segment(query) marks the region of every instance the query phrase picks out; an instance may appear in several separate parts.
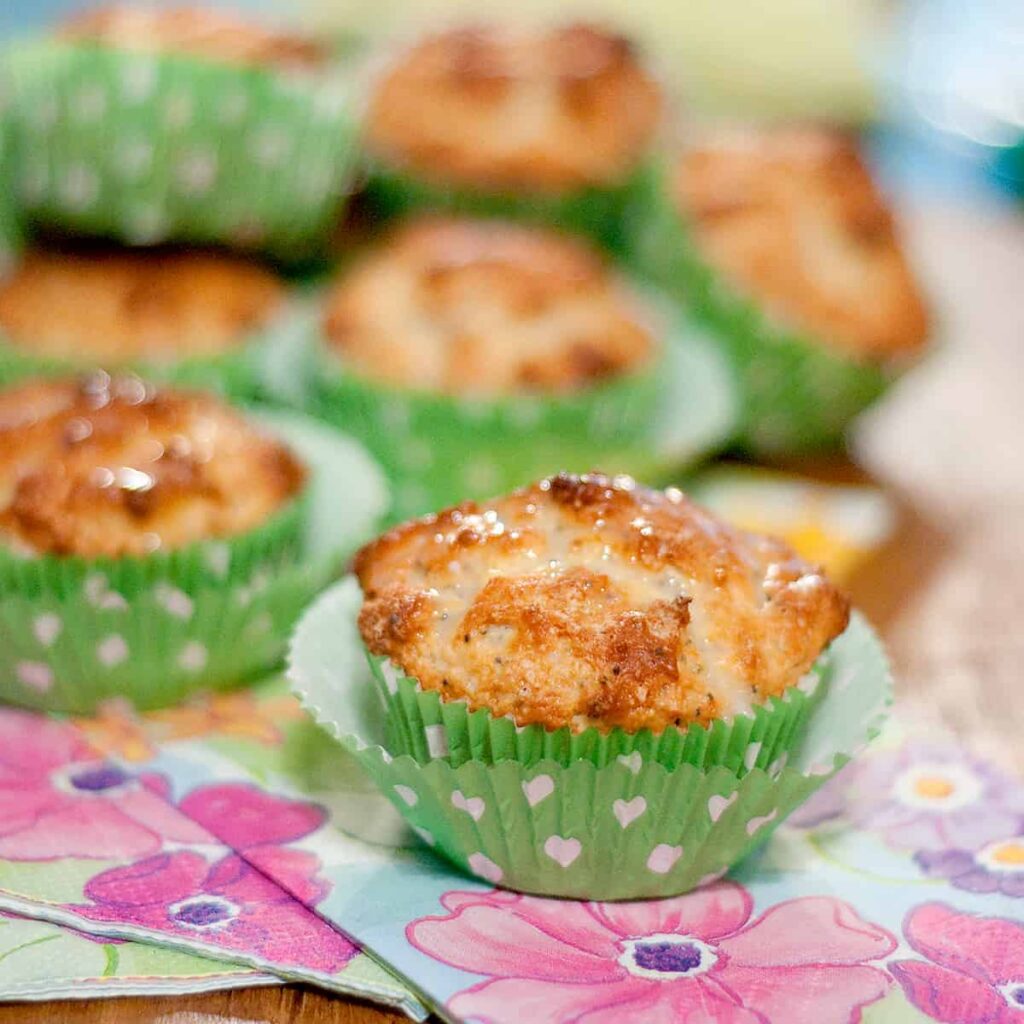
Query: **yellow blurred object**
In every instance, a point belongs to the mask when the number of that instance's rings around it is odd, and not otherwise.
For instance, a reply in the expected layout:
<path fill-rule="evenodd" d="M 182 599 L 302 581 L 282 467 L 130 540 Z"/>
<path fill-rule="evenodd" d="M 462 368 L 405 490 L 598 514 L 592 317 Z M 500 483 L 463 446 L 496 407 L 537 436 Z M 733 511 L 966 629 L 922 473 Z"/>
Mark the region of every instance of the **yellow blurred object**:
<path fill-rule="evenodd" d="M 819 117 L 853 122 L 866 120 L 874 112 L 877 98 L 867 62 L 883 30 L 888 5 L 882 0 L 785 0 L 756 4 L 741 0 L 632 0 L 566 0 L 554 5 L 548 0 L 518 0 L 516 4 L 465 0 L 304 0 L 303 18 L 315 31 L 364 37 L 376 42 L 395 35 L 407 38 L 434 25 L 513 19 L 529 22 L 591 20 L 614 27 L 645 47 L 675 94 L 683 95 L 697 111 L 748 117 Z"/>
<path fill-rule="evenodd" d="M 881 491 L 874 487 L 826 484 L 786 474 L 750 467 L 718 467 L 699 475 L 687 488 L 694 497 L 741 528 L 777 535 L 789 542 L 805 560 L 824 565 L 832 579 L 845 583 L 868 557 L 880 548 L 892 534 L 896 517 L 892 504 Z"/>

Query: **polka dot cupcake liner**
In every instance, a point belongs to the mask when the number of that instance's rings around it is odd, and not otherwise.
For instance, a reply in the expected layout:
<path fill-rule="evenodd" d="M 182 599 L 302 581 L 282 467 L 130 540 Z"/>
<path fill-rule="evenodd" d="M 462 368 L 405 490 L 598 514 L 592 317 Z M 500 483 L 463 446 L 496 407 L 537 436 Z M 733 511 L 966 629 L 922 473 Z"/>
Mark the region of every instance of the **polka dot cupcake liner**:
<path fill-rule="evenodd" d="M 311 380 L 305 406 L 320 418 L 360 439 L 381 464 L 395 485 L 392 519 L 397 521 L 430 512 L 465 499 L 483 499 L 559 471 L 586 472 L 598 467 L 607 472 L 623 472 L 653 480 L 700 460 L 720 446 L 732 432 L 736 414 L 735 391 L 721 356 L 696 332 L 674 317 L 665 331 L 666 342 L 661 361 L 651 372 L 628 376 L 576 394 L 555 397 L 531 395 L 478 400 L 386 387 L 345 372 L 342 362 L 328 353 L 313 324 L 309 361 Z"/>
<path fill-rule="evenodd" d="M 362 597 L 354 580 L 347 579 L 322 595 L 301 620 L 291 643 L 289 674 L 294 690 L 320 724 L 357 758 L 364 770 L 427 844 L 468 873 L 488 883 L 526 892 L 584 899 L 616 900 L 668 896 L 684 892 L 719 876 L 762 843 L 779 823 L 878 733 L 892 695 L 887 660 L 876 637 L 861 617 L 855 616 L 822 665 L 823 695 L 803 734 L 790 749 L 788 764 L 753 768 L 740 775 L 721 766 L 704 770 L 688 762 L 669 767 L 638 749 L 598 766 L 591 759 L 487 762 L 471 759 L 456 765 L 444 757 L 424 762 L 389 747 L 385 715 L 354 625 Z"/>
<path fill-rule="evenodd" d="M 561 194 L 492 192 L 435 184 L 379 162 L 371 163 L 365 188 L 368 207 L 380 218 L 387 219 L 426 211 L 499 218 L 549 226 L 575 234 L 586 235 L 614 253 L 624 249 L 627 215 L 649 173 L 646 167 L 635 172 L 621 185 L 606 188 L 588 187 Z"/>
<path fill-rule="evenodd" d="M 6 56 L 13 93 L 11 125 L 15 134 L 15 185 L 20 203 L 31 220 L 68 231 L 116 238 L 134 245 L 177 240 L 225 244 L 267 251 L 294 260 L 319 254 L 337 221 L 355 174 L 358 132 L 350 77 L 336 65 L 318 73 L 300 74 L 222 64 L 182 54 L 130 53 L 91 43 L 41 40 L 15 45 Z"/>
<path fill-rule="evenodd" d="M 838 448 L 849 423 L 883 394 L 896 376 L 896 369 L 843 357 L 815 339 L 777 323 L 756 301 L 740 295 L 697 251 L 666 187 L 664 168 L 649 168 L 645 182 L 635 190 L 634 204 L 628 218 L 627 261 L 680 303 L 718 346 L 728 361 L 741 399 L 743 413 L 735 440 L 740 447 L 754 454 L 783 455 Z"/>
<path fill-rule="evenodd" d="M 566 728 L 550 731 L 539 725 L 517 726 L 510 717 L 496 717 L 484 710 L 471 711 L 465 701 L 444 701 L 436 691 L 427 691 L 386 658 L 367 653 L 370 668 L 386 714 L 389 751 L 408 754 L 422 763 L 441 757 L 456 767 L 470 760 L 491 763 L 513 760 L 527 766 L 550 760 L 566 766 L 583 759 L 601 767 L 637 752 L 646 760 L 673 770 L 682 764 L 691 764 L 704 771 L 722 765 L 739 777 L 758 767 L 771 772 L 784 763 L 821 694 L 821 680 L 827 660 L 826 654 L 810 674 L 781 698 L 772 698 L 746 715 L 682 728 L 668 727 L 657 735 L 647 729 L 631 733 L 618 728 L 605 732 L 592 727 L 576 733 Z"/>
<path fill-rule="evenodd" d="M 159 363 L 142 361 L 117 364 L 102 361 L 72 360 L 37 355 L 13 343 L 0 332 L 0 390 L 30 377 L 66 376 L 87 371 L 101 365 L 103 369 L 135 373 L 148 380 L 214 392 L 236 401 L 247 402 L 262 399 L 267 393 L 266 379 L 273 349 L 279 349 L 288 342 L 287 326 L 292 318 L 290 312 L 282 314 L 261 330 L 251 333 L 230 350 L 214 355 Z"/>
<path fill-rule="evenodd" d="M 14 174 L 12 136 L 8 123 L 8 114 L 7 107 L 10 102 L 4 84 L 0 81 L 0 181 L 3 185 L 0 189 L 0 281 L 16 266 L 22 248 L 23 238 L 19 213 L 13 191 L 9 186 Z"/>
<path fill-rule="evenodd" d="M 119 697 L 141 709 L 170 705 L 198 690 L 228 688 L 265 673 L 281 663 L 288 635 L 306 604 L 337 575 L 345 558 L 375 531 L 388 500 L 381 472 L 357 444 L 293 415 L 263 413 L 251 416 L 289 444 L 311 471 L 306 493 L 262 527 L 237 538 L 204 542 L 167 554 L 125 559 L 31 558 L 0 552 L 0 700 L 42 710 L 90 713 L 106 700 Z"/>

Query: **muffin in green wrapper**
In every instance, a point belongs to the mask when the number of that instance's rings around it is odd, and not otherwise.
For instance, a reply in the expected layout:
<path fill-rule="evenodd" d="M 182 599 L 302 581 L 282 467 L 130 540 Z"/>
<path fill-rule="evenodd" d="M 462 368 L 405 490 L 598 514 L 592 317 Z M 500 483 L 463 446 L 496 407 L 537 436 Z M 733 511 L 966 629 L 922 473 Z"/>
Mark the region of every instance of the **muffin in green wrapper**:
<path fill-rule="evenodd" d="M 288 632 L 305 604 L 339 571 L 342 559 L 372 530 L 387 501 L 378 469 L 356 445 L 298 417 L 253 413 L 246 417 L 206 393 L 157 390 L 138 379 L 96 373 L 78 380 L 32 380 L 0 395 L 0 699 L 40 709 L 87 713 L 114 696 L 146 709 L 171 703 L 196 690 L 237 685 L 272 668 L 280 659 Z"/>
<path fill-rule="evenodd" d="M 403 222 L 367 253 L 353 260 L 329 289 L 314 340 L 310 406 L 321 417 L 363 441 L 396 482 L 395 518 L 423 513 L 464 497 L 481 497 L 560 469 L 585 470 L 598 463 L 618 471 L 653 472 L 683 465 L 711 449 L 731 432 L 734 413 L 732 386 L 718 354 L 649 295 L 633 287 L 584 242 L 550 230 L 503 221 L 429 216 Z"/>
<path fill-rule="evenodd" d="M 626 210 L 658 128 L 662 101 L 660 90 L 626 40 L 589 25 L 575 24 L 534 30 L 492 26 L 465 27 L 427 36 L 386 63 L 371 87 L 367 106 L 366 141 L 369 163 L 367 195 L 376 213 L 386 216 L 425 209 L 528 220 L 588 234 L 613 249 L 620 245 Z"/>
<path fill-rule="evenodd" d="M 821 662 L 822 697 L 804 731 L 792 743 L 788 762 L 737 774 L 722 766 L 702 770 L 687 762 L 670 769 L 637 750 L 599 766 L 585 758 L 567 763 L 550 758 L 529 766 L 513 759 L 492 763 L 435 758 L 426 763 L 389 748 L 383 714 L 361 650 L 356 622 L 362 597 L 354 580 L 346 580 L 322 596 L 303 618 L 292 641 L 289 673 L 294 689 L 318 721 L 344 745 L 425 842 L 462 869 L 491 884 L 538 894 L 606 900 L 664 897 L 684 892 L 718 877 L 764 841 L 774 828 L 878 732 L 890 699 L 891 681 L 884 653 L 863 619 L 855 615 Z"/>
<path fill-rule="evenodd" d="M 649 176 L 629 217 L 629 258 L 644 274 L 674 295 L 719 344 L 733 367 L 744 408 L 738 442 L 745 450 L 768 455 L 785 455 L 838 447 L 851 420 L 879 397 L 925 345 L 928 326 L 923 300 L 899 245 L 890 214 L 851 141 L 823 130 L 766 129 L 710 133 L 693 143 L 673 166 L 663 166 Z"/>
<path fill-rule="evenodd" d="M 260 396 L 266 350 L 281 324 L 289 319 L 286 285 L 273 271 L 250 259 L 221 252 L 165 248 L 137 249 L 51 243 L 27 248 L 0 282 L 0 387 L 28 377 L 69 375 L 99 367 L 112 372 L 132 371 L 150 379 L 212 390 L 243 400 Z"/>
<path fill-rule="evenodd" d="M 303 259 L 323 248 L 348 193 L 354 170 L 357 129 L 347 71 L 328 51 L 311 41 L 253 25 L 227 15 L 195 9 L 141 9 L 124 6 L 83 13 L 60 26 L 51 37 L 17 43 L 6 54 L 7 73 L 12 82 L 17 181 L 20 198 L 31 220 L 64 230 L 146 244 L 169 240 L 223 243 L 267 250 L 288 258 Z"/>

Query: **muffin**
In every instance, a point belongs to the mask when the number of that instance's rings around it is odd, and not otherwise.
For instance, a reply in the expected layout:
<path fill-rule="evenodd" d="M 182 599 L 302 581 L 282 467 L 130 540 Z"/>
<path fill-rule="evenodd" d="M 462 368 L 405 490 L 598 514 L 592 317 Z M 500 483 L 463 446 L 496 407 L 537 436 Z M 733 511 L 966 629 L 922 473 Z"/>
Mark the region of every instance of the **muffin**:
<path fill-rule="evenodd" d="M 117 559 L 171 551 L 209 540 L 234 537 L 264 526 L 300 494 L 306 470 L 281 442 L 262 434 L 233 410 L 205 394 L 156 390 L 134 377 L 115 378 L 99 373 L 78 381 L 33 381 L 0 395 L 0 544 L 22 555 Z"/>
<path fill-rule="evenodd" d="M 85 712 L 113 695 L 145 707 L 171 703 L 198 688 L 231 686 L 272 668 L 300 609 L 336 572 L 340 546 L 350 551 L 369 525 L 364 514 L 334 509 L 336 535 L 316 548 L 310 535 L 313 521 L 323 522 L 322 476 L 326 473 L 344 474 L 368 462 L 351 456 L 350 442 L 325 440 L 323 432 L 244 414 L 208 394 L 157 388 L 134 376 L 113 377 L 99 371 L 78 379 L 33 379 L 0 394 L 0 699 L 47 709 Z M 374 473 L 350 480 L 348 486 L 376 485 Z"/>
<path fill-rule="evenodd" d="M 710 327 L 732 361 L 747 403 L 742 442 L 756 451 L 779 454 L 837 445 L 848 422 L 882 392 L 891 378 L 924 351 L 929 323 L 923 299 L 899 242 L 891 214 L 850 138 L 821 128 L 722 129 L 697 139 L 654 187 L 647 211 L 637 216 L 637 253 L 645 270 L 672 291 Z"/>
<path fill-rule="evenodd" d="M 233 15 L 192 8 L 140 8 L 124 5 L 86 12 L 56 27 L 47 38 L 23 41 L 13 48 L 9 60 L 14 89 L 13 119 L 19 139 L 19 188 L 27 212 L 35 221 L 64 230 L 140 243 L 179 240 L 222 243 L 262 249 L 301 260 L 322 250 L 350 188 L 354 160 L 356 130 L 346 73 L 328 49 L 309 39 L 252 24 Z"/>
<path fill-rule="evenodd" d="M 574 24 L 540 30 L 482 25 L 459 28 L 424 38 L 394 59 L 375 83 L 367 106 L 366 143 L 372 162 L 370 193 L 380 211 L 387 214 L 425 206 L 477 213 L 523 216 L 589 232 L 610 245 L 618 242 L 624 199 L 658 129 L 662 94 L 628 41 L 591 25 Z"/>
<path fill-rule="evenodd" d="M 468 503 L 394 529 L 358 552 L 352 576 L 323 595 L 303 617 L 292 641 L 289 674 L 295 690 L 312 714 L 343 743 L 427 844 L 479 879 L 511 889 L 585 899 L 631 899 L 673 895 L 718 877 L 765 839 L 779 822 L 878 731 L 891 690 L 886 662 L 876 640 L 836 587 L 781 542 L 731 529 L 674 490 L 652 491 L 625 477 L 556 476 L 487 503 Z"/>
<path fill-rule="evenodd" d="M 117 371 L 135 369 L 151 377 L 209 386 L 240 397 L 251 397 L 259 391 L 259 356 L 271 325 L 284 306 L 285 287 L 278 277 L 260 264 L 231 254 L 190 250 L 139 250 L 104 248 L 36 248 L 27 252 L 0 285 L 0 377 L 10 381 L 20 376 L 68 372 L 98 366 Z"/>
<path fill-rule="evenodd" d="M 398 514 L 421 514 L 464 496 L 479 497 L 557 468 L 586 469 L 601 454 L 628 466 L 631 452 L 643 449 L 658 402 L 662 339 L 657 317 L 639 295 L 586 243 L 550 230 L 508 222 L 427 216 L 400 224 L 346 268 L 328 290 L 321 319 L 315 401 L 321 416 L 360 439 L 398 482 Z"/>
<path fill-rule="evenodd" d="M 370 655 L 386 660 L 422 692 L 500 720 L 503 737 L 512 725 L 545 752 L 581 733 L 616 734 L 610 745 L 592 734 L 604 758 L 629 746 L 629 736 L 642 732 L 666 739 L 665 756 L 673 758 L 692 726 L 698 746 L 713 723 L 743 719 L 747 730 L 760 708 L 759 727 L 772 724 L 770 710 L 785 707 L 769 741 L 762 735 L 758 756 L 766 765 L 783 752 L 793 717 L 807 711 L 799 686 L 827 646 L 848 625 L 849 603 L 818 569 L 803 562 L 780 540 L 737 532 L 688 501 L 679 490 L 657 491 L 637 486 L 630 477 L 560 474 L 491 502 L 467 503 L 397 527 L 359 552 L 354 567 L 365 597 L 358 625 Z M 563 731 L 554 742 L 542 734 Z"/>

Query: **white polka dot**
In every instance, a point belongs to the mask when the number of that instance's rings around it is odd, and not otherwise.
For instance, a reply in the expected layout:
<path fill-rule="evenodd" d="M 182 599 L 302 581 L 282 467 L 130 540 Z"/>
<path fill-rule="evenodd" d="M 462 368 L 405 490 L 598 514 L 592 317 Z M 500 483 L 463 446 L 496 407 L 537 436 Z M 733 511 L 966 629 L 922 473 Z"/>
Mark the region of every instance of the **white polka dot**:
<path fill-rule="evenodd" d="M 432 833 L 421 827 L 413 826 L 413 830 L 421 839 L 425 843 L 429 846 L 433 846 L 436 844 L 436 840 Z"/>
<path fill-rule="evenodd" d="M 279 126 L 271 125 L 258 130 L 250 145 L 250 152 L 254 160 L 263 167 L 274 167 L 280 165 L 289 151 L 289 133 Z"/>
<path fill-rule="evenodd" d="M 101 85 L 93 83 L 84 85 L 71 97 L 70 110 L 72 117 L 79 122 L 88 124 L 96 122 L 105 113 L 107 106 L 107 94 Z"/>
<path fill-rule="evenodd" d="M 74 164 L 67 170 L 62 178 L 58 183 L 58 191 L 60 200 L 67 209 L 74 211 L 84 210 L 93 205 L 98 197 L 100 188 L 99 178 L 95 172 L 83 164 Z"/>
<path fill-rule="evenodd" d="M 120 593 L 110 590 L 108 578 L 100 573 L 93 573 L 86 578 L 83 588 L 86 600 L 95 607 L 103 610 L 114 611 L 125 611 L 128 607 L 128 603 Z"/>
<path fill-rule="evenodd" d="M 749 770 L 753 769 L 759 757 L 762 748 L 762 744 L 759 740 L 748 745 L 744 755 L 744 765 Z"/>
<path fill-rule="evenodd" d="M 212 153 L 205 151 L 193 151 L 180 159 L 175 169 L 175 176 L 180 192 L 192 196 L 200 196 L 208 192 L 216 181 L 218 170 L 216 157 Z"/>
<path fill-rule="evenodd" d="M 136 181 L 151 169 L 154 152 L 154 146 L 148 139 L 137 138 L 123 141 L 118 147 L 114 165 L 115 173 L 125 181 Z"/>
<path fill-rule="evenodd" d="M 124 55 L 121 55 L 122 64 L 120 74 L 120 85 L 122 97 L 130 103 L 138 103 L 149 97 L 152 93 L 156 84 L 157 76 L 156 64 L 151 60 L 137 59 L 124 63 Z"/>
<path fill-rule="evenodd" d="M 708 808 L 709 816 L 712 822 L 717 822 L 725 812 L 738 798 L 738 790 L 727 796 L 715 794 L 708 799 Z"/>
<path fill-rule="evenodd" d="M 192 96 L 186 93 L 180 92 L 168 97 L 164 106 L 164 121 L 169 128 L 183 128 L 191 121 L 194 109 L 194 100 Z"/>
<path fill-rule="evenodd" d="M 113 667 L 124 662 L 127 658 L 129 653 L 127 644 L 123 637 L 117 634 L 110 634 L 96 647 L 96 654 L 99 661 L 107 667 Z"/>
<path fill-rule="evenodd" d="M 683 847 L 666 844 L 658 844 L 651 852 L 646 863 L 647 869 L 656 874 L 667 874 L 675 865 L 683 854 Z"/>
<path fill-rule="evenodd" d="M 430 756 L 435 758 L 446 757 L 449 753 L 449 745 L 446 731 L 444 726 L 440 724 L 426 726 L 424 730 L 428 749 Z"/>
<path fill-rule="evenodd" d="M 20 176 L 18 185 L 21 198 L 26 204 L 35 204 L 42 200 L 47 193 L 49 185 L 49 175 L 48 168 L 44 165 L 27 166 Z"/>
<path fill-rule="evenodd" d="M 193 641 L 185 645 L 178 658 L 178 666 L 187 672 L 198 672 L 205 668 L 208 660 L 208 650 L 203 644 Z"/>
<path fill-rule="evenodd" d="M 466 812 L 475 821 L 479 821 L 485 812 L 486 808 L 485 801 L 480 797 L 466 797 L 461 790 L 456 790 L 452 793 L 451 800 L 452 804 L 455 808 Z"/>
<path fill-rule="evenodd" d="M 57 639 L 62 629 L 62 622 L 59 616 L 53 613 L 45 613 L 36 617 L 33 623 L 33 632 L 38 642 L 44 647 L 50 647 Z"/>
<path fill-rule="evenodd" d="M 220 97 L 217 102 L 217 117 L 222 124 L 236 124 L 242 120 L 248 111 L 249 103 L 247 95 L 241 91 L 231 91 Z"/>
<path fill-rule="evenodd" d="M 204 561 L 210 571 L 221 577 L 225 577 L 230 566 L 230 550 L 228 546 L 223 544 L 211 543 L 206 546 L 203 555 Z"/>
<path fill-rule="evenodd" d="M 613 802 L 613 812 L 622 829 L 626 829 L 631 823 L 644 814 L 647 808 L 647 803 L 644 797 L 639 795 L 628 801 L 618 799 Z"/>
<path fill-rule="evenodd" d="M 149 244 L 163 240 L 167 235 L 169 226 L 162 210 L 158 206 L 142 204 L 135 207 L 126 215 L 125 230 L 129 240 L 137 244 Z"/>
<path fill-rule="evenodd" d="M 399 672 L 390 660 L 384 659 L 379 666 L 387 691 L 393 695 L 397 693 L 398 689 L 398 684 Z"/>
<path fill-rule="evenodd" d="M 418 795 L 412 788 L 404 785 L 395 785 L 394 789 L 396 793 L 403 801 L 407 806 L 412 807 L 418 803 Z"/>
<path fill-rule="evenodd" d="M 753 817 L 746 823 L 746 831 L 748 836 L 752 836 L 760 829 L 777 818 L 778 810 L 773 810 L 766 815 Z"/>
<path fill-rule="evenodd" d="M 46 663 L 29 661 L 20 661 L 15 667 L 15 673 L 18 680 L 23 686 L 39 693 L 46 693 L 51 689 L 54 681 L 52 669 Z"/>
<path fill-rule="evenodd" d="M 154 596 L 156 601 L 168 614 L 183 620 L 188 620 L 192 616 L 194 609 L 193 601 L 182 590 L 161 582 L 154 589 Z"/>
<path fill-rule="evenodd" d="M 638 774 L 641 769 L 643 762 L 642 756 L 638 751 L 634 751 L 627 755 L 619 755 L 617 758 L 618 763 L 629 770 L 634 775 Z"/>
<path fill-rule="evenodd" d="M 494 884 L 500 883 L 504 874 L 501 868 L 481 852 L 477 852 L 470 855 L 467 860 L 468 867 L 472 873 Z"/>
<path fill-rule="evenodd" d="M 555 785 L 551 775 L 542 774 L 522 783 L 522 788 L 528 804 L 532 808 L 544 800 L 554 792 Z"/>

